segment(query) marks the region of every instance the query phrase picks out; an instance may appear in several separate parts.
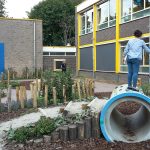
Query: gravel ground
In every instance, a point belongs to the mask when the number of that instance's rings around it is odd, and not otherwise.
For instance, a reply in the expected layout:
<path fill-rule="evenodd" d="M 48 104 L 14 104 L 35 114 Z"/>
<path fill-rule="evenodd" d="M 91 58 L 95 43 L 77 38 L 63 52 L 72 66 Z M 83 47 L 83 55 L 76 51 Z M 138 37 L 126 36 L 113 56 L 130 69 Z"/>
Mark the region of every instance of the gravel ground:
<path fill-rule="evenodd" d="M 120 142 L 114 143 L 110 143 L 106 142 L 103 138 L 99 139 L 86 139 L 82 141 L 81 140 L 75 141 L 70 141 L 72 142 L 66 141 L 68 142 L 63 142 L 59 141 L 54 143 L 42 143 L 23 145 L 19 145 L 12 143 L 14 144 L 9 144 L 6 146 L 6 150 L 79 150 L 77 149 L 84 150 L 150 150 L 150 141 L 143 142 L 139 143 L 129 144 Z"/>

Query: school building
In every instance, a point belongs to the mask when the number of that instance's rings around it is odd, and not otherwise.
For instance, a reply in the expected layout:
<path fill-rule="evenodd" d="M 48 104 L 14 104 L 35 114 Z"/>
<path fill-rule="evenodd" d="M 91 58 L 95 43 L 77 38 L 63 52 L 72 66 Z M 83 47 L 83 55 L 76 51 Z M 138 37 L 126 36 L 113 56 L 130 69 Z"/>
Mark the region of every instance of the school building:
<path fill-rule="evenodd" d="M 77 65 L 78 75 L 92 77 L 102 80 L 126 82 L 127 78 L 127 65 L 123 65 L 122 57 L 124 49 L 129 39 L 134 38 L 133 34 L 136 29 L 142 30 L 143 34 L 143 40 L 147 43 L 148 47 L 150 42 L 149 36 L 150 38 L 150 0 L 86 0 L 80 4 L 76 8 L 76 35 L 77 57 Z M 146 83 L 149 79 L 149 74 L 150 68 L 149 55 L 143 51 L 143 57 L 140 68 L 140 76 Z"/>

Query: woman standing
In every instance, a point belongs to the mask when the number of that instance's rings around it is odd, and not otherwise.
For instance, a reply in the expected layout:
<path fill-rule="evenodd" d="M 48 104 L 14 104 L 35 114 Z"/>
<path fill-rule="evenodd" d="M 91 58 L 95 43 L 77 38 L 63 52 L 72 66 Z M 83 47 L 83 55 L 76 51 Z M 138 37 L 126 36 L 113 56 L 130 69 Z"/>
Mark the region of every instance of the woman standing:
<path fill-rule="evenodd" d="M 128 89 L 134 90 L 135 91 L 139 91 L 136 89 L 137 83 L 138 75 L 140 64 L 141 59 L 142 61 L 142 54 L 143 48 L 146 52 L 150 53 L 150 49 L 146 46 L 145 42 L 141 39 L 142 35 L 142 32 L 140 30 L 136 30 L 134 33 L 135 38 L 128 41 L 128 42 L 124 51 L 124 60 L 125 58 L 127 59 L 128 71 Z"/>

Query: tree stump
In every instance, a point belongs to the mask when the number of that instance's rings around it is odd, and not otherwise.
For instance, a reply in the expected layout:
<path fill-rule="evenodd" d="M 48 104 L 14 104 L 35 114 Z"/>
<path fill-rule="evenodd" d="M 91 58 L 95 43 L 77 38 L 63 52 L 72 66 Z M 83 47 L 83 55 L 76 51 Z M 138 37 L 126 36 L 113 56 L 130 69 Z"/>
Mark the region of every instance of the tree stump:
<path fill-rule="evenodd" d="M 92 118 L 92 137 L 96 138 L 100 138 L 100 132 L 99 119 L 99 115 L 96 115 L 96 116 Z"/>
<path fill-rule="evenodd" d="M 68 126 L 62 126 L 64 127 L 60 127 L 59 130 L 60 136 L 60 140 L 65 141 L 69 140 L 68 139 Z"/>
<path fill-rule="evenodd" d="M 78 139 L 82 140 L 83 138 L 84 140 L 84 123 L 85 122 L 81 121 L 77 123 L 77 135 Z"/>
<path fill-rule="evenodd" d="M 88 138 L 86 139 L 91 138 L 92 133 L 91 132 L 92 126 L 91 119 L 92 121 L 91 117 L 87 117 L 86 119 L 85 117 L 85 125 L 84 123 L 85 127 L 85 138 Z"/>
<path fill-rule="evenodd" d="M 51 138 L 52 142 L 55 142 L 59 140 L 59 132 L 54 132 L 51 134 Z"/>
<path fill-rule="evenodd" d="M 77 126 L 75 125 L 69 125 L 69 140 L 76 140 L 77 136 Z"/>

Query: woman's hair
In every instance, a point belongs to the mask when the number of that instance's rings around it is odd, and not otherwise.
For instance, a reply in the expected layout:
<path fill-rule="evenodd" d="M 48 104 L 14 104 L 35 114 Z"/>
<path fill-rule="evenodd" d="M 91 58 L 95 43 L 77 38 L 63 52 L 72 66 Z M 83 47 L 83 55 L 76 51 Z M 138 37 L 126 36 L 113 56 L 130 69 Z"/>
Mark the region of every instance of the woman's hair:
<path fill-rule="evenodd" d="M 139 30 L 137 30 L 134 32 L 134 36 L 138 38 L 142 36 L 143 33 Z"/>

